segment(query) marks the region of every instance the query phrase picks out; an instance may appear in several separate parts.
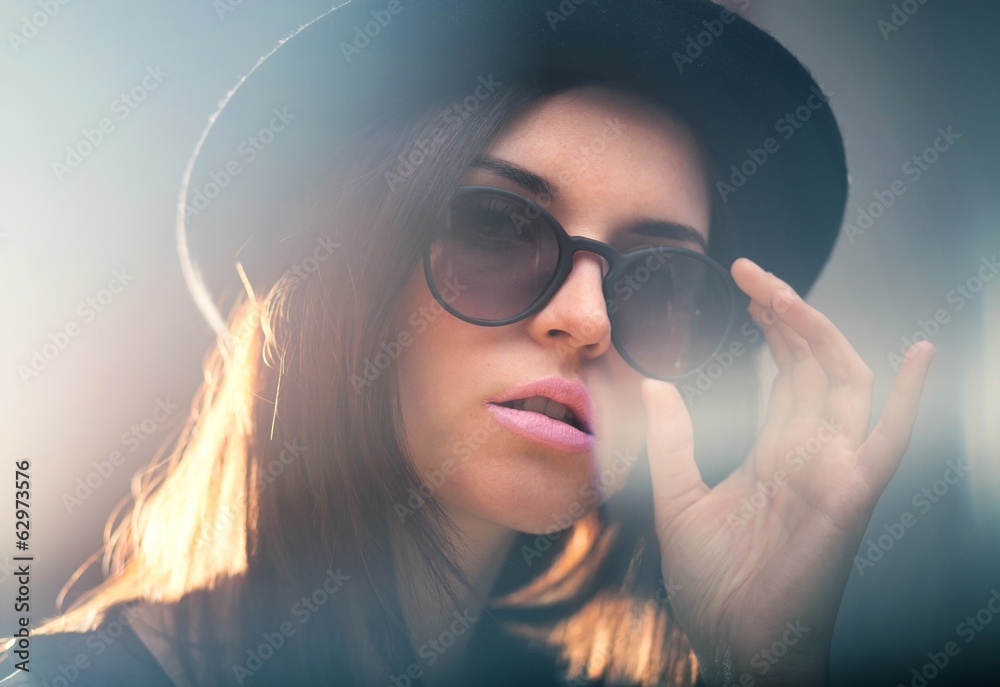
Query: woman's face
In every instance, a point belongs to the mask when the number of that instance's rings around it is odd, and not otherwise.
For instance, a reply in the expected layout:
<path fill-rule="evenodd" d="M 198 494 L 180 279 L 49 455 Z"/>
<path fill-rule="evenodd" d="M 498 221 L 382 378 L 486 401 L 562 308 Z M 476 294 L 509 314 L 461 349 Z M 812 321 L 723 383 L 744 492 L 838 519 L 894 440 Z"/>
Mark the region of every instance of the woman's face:
<path fill-rule="evenodd" d="M 458 522 L 471 523 L 470 518 L 525 532 L 548 532 L 566 527 L 621 487 L 645 444 L 646 415 L 638 387 L 643 376 L 628 365 L 613 346 L 602 286 L 603 260 L 590 252 L 577 252 L 567 280 L 542 310 L 512 325 L 484 327 L 467 323 L 442 310 L 428 289 L 422 269 L 415 270 L 399 305 L 397 330 L 412 337 L 398 359 L 398 381 L 406 442 L 426 495 L 432 494 Z M 691 226 L 708 244 L 709 200 L 699 149 L 689 129 L 668 112 L 622 93 L 591 85 L 547 97 L 510 123 L 483 156 L 491 161 L 469 168 L 461 184 L 501 187 L 527 197 L 546 208 L 571 235 L 593 238 L 619 249 L 668 245 L 703 251 L 701 243 L 641 234 L 632 229 L 649 219 Z M 524 436 L 497 419 L 497 409 L 487 401 L 516 386 L 550 376 L 582 384 L 590 399 L 592 445 L 560 446 Z M 552 188 L 551 198 L 524 176 L 523 171 L 542 179 Z"/>

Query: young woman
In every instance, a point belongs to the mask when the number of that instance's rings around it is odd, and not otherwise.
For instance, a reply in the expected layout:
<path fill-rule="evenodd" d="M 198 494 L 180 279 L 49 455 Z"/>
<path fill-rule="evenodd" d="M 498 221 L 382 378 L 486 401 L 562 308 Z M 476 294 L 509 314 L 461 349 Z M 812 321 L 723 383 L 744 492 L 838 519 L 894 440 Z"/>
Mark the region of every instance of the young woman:
<path fill-rule="evenodd" d="M 221 335 L 185 431 L 168 460 L 154 468 L 106 548 L 110 577 L 33 636 L 31 672 L 16 671 L 3 685 L 624 684 L 824 684 L 838 603 L 871 511 L 906 449 L 933 347 L 917 344 L 901 368 L 882 417 L 869 432 L 873 375 L 833 324 L 803 300 L 828 254 L 845 203 L 843 149 L 821 91 L 795 59 L 762 32 L 709 2 L 572 5 L 443 3 L 342 6 L 301 30 L 232 92 L 200 144 L 182 196 L 182 257 L 197 300 Z M 259 135 L 261 162 L 215 202 L 203 181 L 220 168 L 211 137 L 230 136 L 216 151 L 237 150 L 261 104 L 273 105 L 270 149 Z M 739 468 L 711 489 L 696 464 L 695 423 L 713 435 L 732 433 Z M 757 423 L 756 352 L 765 342 L 778 370 Z M 814 120 L 778 144 L 774 121 L 802 104 Z M 703 31 L 713 40 L 698 64 L 684 50 Z M 210 284 L 237 275 L 243 293 Z M 748 422 L 756 435 L 744 443 L 739 432 Z M 704 395 L 726 412 L 705 412 Z"/>

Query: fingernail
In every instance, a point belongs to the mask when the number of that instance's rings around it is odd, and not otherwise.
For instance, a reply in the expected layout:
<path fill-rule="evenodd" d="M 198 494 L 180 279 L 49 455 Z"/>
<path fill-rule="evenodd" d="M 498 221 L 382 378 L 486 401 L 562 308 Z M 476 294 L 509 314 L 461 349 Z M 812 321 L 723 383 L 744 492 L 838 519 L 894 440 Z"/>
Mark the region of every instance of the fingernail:
<path fill-rule="evenodd" d="M 908 348 L 905 354 L 905 358 L 913 358 L 916 354 L 917 342 Z M 931 353 L 932 357 L 936 355 L 937 349 L 932 343 L 928 342 L 931 348 Z"/>

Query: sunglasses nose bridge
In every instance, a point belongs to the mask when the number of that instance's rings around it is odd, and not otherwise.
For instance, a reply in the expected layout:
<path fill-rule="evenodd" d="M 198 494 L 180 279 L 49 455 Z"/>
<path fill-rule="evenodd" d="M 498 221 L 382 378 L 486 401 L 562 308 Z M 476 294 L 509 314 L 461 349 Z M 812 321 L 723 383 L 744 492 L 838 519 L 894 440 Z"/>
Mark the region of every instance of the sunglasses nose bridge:
<path fill-rule="evenodd" d="M 570 266 L 577 252 L 588 252 L 596 255 L 601 258 L 603 263 L 602 272 L 602 277 L 606 277 L 610 273 L 617 254 L 611 246 L 596 240 L 584 237 L 576 237 L 570 236 L 568 243 L 569 247 L 568 254 L 568 262 Z"/>

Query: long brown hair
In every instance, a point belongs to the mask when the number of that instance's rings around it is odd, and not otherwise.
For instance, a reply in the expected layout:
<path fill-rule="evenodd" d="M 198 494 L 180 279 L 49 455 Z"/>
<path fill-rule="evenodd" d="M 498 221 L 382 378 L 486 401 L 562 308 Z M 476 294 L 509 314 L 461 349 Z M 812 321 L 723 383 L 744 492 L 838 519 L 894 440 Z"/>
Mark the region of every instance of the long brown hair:
<path fill-rule="evenodd" d="M 301 208 L 310 230 L 299 235 L 303 260 L 318 244 L 329 248 L 321 264 L 305 278 L 288 271 L 273 284 L 247 284 L 247 294 L 229 316 L 229 338 L 210 354 L 205 366 L 205 381 L 184 430 L 170 453 L 137 482 L 132 509 L 119 521 L 103 550 L 108 579 L 43 628 L 47 632 L 94 629 L 117 604 L 138 600 L 161 601 L 175 606 L 174 637 L 190 680 L 196 684 L 357 684 L 366 680 L 359 657 L 366 656 L 389 671 L 417 662 L 403 620 L 390 540 L 400 522 L 392 510 L 421 486 L 403 441 L 395 378 L 391 368 L 360 384 L 357 379 L 385 342 L 393 341 L 396 304 L 465 169 L 513 116 L 552 88 L 509 84 L 460 118 L 446 102 L 430 111 L 388 113 L 351 140 L 332 162 L 329 176 L 305 195 Z M 548 539 L 553 544 L 533 566 L 509 566 L 515 573 L 497 588 L 511 593 L 490 603 L 490 613 L 511 632 L 525 635 L 556 650 L 568 677 L 604 678 L 607 684 L 692 684 L 697 664 L 670 611 L 652 521 L 650 492 L 639 487 L 642 498 L 609 503 Z M 464 583 L 446 516 L 432 498 L 405 518 L 405 526 L 442 597 L 455 599 L 455 585 Z M 388 177 L 418 142 L 443 129 L 448 135 L 402 177 Z M 286 623 L 294 628 L 262 661 L 251 661 L 251 654 Z M 513 550 L 535 545 L 536 537 L 523 534 Z"/>

